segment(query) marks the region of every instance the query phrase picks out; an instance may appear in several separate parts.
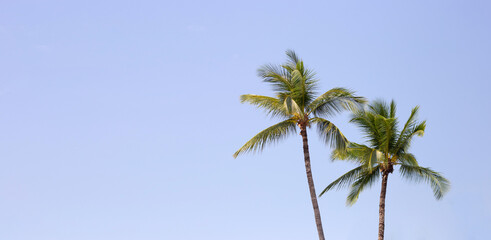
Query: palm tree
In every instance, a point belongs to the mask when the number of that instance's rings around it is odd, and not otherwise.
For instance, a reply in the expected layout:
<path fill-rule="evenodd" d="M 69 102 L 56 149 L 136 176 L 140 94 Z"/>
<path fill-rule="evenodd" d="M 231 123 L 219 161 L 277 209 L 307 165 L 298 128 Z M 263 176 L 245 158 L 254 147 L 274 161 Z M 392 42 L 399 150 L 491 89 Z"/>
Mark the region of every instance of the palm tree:
<path fill-rule="evenodd" d="M 286 50 L 287 62 L 281 65 L 264 65 L 258 71 L 258 75 L 267 83 L 271 84 L 275 93 L 275 97 L 247 94 L 240 97 L 242 103 L 246 102 L 263 109 L 271 116 L 280 118 L 282 121 L 261 131 L 235 152 L 234 158 L 243 153 L 260 151 L 269 143 L 275 142 L 297 131 L 298 126 L 302 137 L 304 157 L 306 171 L 319 239 L 324 240 L 324 236 L 314 183 L 312 176 L 307 134 L 307 128 L 315 123 L 321 136 L 326 143 L 339 149 L 344 149 L 347 145 L 348 141 L 338 128 L 331 122 L 321 117 L 330 116 L 346 109 L 354 110 L 361 104 L 365 102 L 364 98 L 355 96 L 354 92 L 341 88 L 334 88 L 315 98 L 317 82 L 314 71 L 305 67 L 303 61 L 297 57 L 294 51 Z"/>
<path fill-rule="evenodd" d="M 332 160 L 345 160 L 352 161 L 360 165 L 343 175 L 329 185 L 321 192 L 320 196 L 335 187 L 340 188 L 350 186 L 350 191 L 347 198 L 347 205 L 351 205 L 356 202 L 360 194 L 366 187 L 370 187 L 380 177 L 382 177 L 382 182 L 379 207 L 379 240 L 384 240 L 385 216 L 385 201 L 388 178 L 389 174 L 393 172 L 395 166 L 399 166 L 399 170 L 402 176 L 411 180 L 418 181 L 423 181 L 430 184 L 436 199 L 441 199 L 445 193 L 449 190 L 449 181 L 439 173 L 427 168 L 421 167 L 413 154 L 408 152 L 412 140 L 414 136 L 423 136 L 426 125 L 426 121 L 418 122 L 416 119 L 419 107 L 413 108 L 409 117 L 401 131 L 398 131 L 398 124 L 396 116 L 396 105 L 394 101 L 389 104 L 382 101 L 376 101 L 369 105 L 367 111 L 358 111 L 354 113 L 351 121 L 360 127 L 370 146 L 354 143 L 350 143 L 344 151 L 334 150 L 332 154 Z"/>

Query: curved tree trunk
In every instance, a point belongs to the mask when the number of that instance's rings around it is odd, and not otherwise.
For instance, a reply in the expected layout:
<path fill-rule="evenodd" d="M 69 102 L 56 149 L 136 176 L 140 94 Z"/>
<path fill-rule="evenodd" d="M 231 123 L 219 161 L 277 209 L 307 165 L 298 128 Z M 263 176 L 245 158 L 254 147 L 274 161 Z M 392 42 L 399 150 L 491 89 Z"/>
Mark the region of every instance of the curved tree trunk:
<path fill-rule="evenodd" d="M 305 126 L 301 126 L 301 134 L 303 141 L 303 146 L 305 165 L 308 183 L 313 207 L 315 216 L 315 220 L 319 237 L 320 240 L 325 240 L 324 236 L 322 224 L 321 219 L 320 212 L 317 200 L 317 196 L 315 190 L 314 184 L 311 171 L 310 158 L 308 143 L 306 128 Z"/>
<path fill-rule="evenodd" d="M 379 209 L 379 231 L 378 240 L 383 240 L 384 238 L 385 218 L 385 205 L 386 191 L 389 173 L 385 171 L 382 174 L 382 182 L 380 198 Z"/>

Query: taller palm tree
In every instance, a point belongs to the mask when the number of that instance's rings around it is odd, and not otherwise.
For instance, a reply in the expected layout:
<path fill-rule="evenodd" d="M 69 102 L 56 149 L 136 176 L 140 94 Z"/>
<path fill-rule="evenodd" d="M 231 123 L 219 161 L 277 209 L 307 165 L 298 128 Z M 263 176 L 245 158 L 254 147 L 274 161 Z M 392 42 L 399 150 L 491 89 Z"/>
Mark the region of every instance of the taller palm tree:
<path fill-rule="evenodd" d="M 400 132 L 398 129 L 398 122 L 396 116 L 396 105 L 394 101 L 389 104 L 382 101 L 376 101 L 369 105 L 367 111 L 359 111 L 354 114 L 351 121 L 360 127 L 368 142 L 368 146 L 351 142 L 344 151 L 334 150 L 332 156 L 332 160 L 344 160 L 353 161 L 359 165 L 359 166 L 343 175 L 329 185 L 321 192 L 321 196 L 326 192 L 336 187 L 338 188 L 350 186 L 350 191 L 347 198 L 347 204 L 351 205 L 356 202 L 360 194 L 365 188 L 369 187 L 381 177 L 382 181 L 379 206 L 379 227 L 378 240 L 384 240 L 385 218 L 385 202 L 388 178 L 389 174 L 393 173 L 394 167 L 399 166 L 399 170 L 402 176 L 411 180 L 428 182 L 431 185 L 435 198 L 440 200 L 449 188 L 449 181 L 439 173 L 427 168 L 421 167 L 413 154 L 408 151 L 414 136 L 423 136 L 426 125 L 426 121 L 418 122 L 416 119 L 419 107 L 413 108 L 409 117 Z"/>
<path fill-rule="evenodd" d="M 338 128 L 331 122 L 321 117 L 333 115 L 345 109 L 356 109 L 358 105 L 365 102 L 364 98 L 355 96 L 353 92 L 342 88 L 334 88 L 317 97 L 315 92 L 317 80 L 313 71 L 305 67 L 303 62 L 293 51 L 289 50 L 286 52 L 287 62 L 281 65 L 264 65 L 258 71 L 258 75 L 267 83 L 271 84 L 275 93 L 275 97 L 247 94 L 240 97 L 242 103 L 249 103 L 265 110 L 269 115 L 282 119 L 282 121 L 261 131 L 246 143 L 234 154 L 235 158 L 243 153 L 260 151 L 269 143 L 275 142 L 297 131 L 298 126 L 302 137 L 305 167 L 318 233 L 320 240 L 325 240 L 318 203 L 311 171 L 311 167 L 307 134 L 307 130 L 312 124 L 316 124 L 318 131 L 325 142 L 338 149 L 346 148 L 348 141 Z"/>

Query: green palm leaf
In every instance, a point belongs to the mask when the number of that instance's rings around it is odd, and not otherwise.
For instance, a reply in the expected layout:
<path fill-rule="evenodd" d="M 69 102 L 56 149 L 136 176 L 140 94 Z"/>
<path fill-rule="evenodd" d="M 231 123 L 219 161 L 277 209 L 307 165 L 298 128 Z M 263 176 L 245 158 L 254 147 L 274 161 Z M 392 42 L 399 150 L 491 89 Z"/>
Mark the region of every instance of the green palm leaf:
<path fill-rule="evenodd" d="M 252 151 L 253 152 L 257 151 L 261 151 L 267 144 L 277 142 L 277 141 L 286 137 L 290 134 L 296 132 L 295 120 L 289 119 L 272 126 L 262 131 L 256 135 L 242 146 L 239 150 L 234 153 L 234 159 L 238 156 L 243 153 Z"/>
<path fill-rule="evenodd" d="M 294 87 L 293 83 L 289 80 L 290 78 L 290 72 L 286 69 L 280 66 L 271 65 L 267 64 L 269 65 L 264 65 L 260 68 L 258 70 L 258 75 L 262 78 L 264 82 L 270 83 L 272 86 L 274 91 L 279 92 L 288 92 L 293 91 Z"/>
<path fill-rule="evenodd" d="M 344 110 L 349 110 L 354 111 L 360 108 L 367 101 L 362 97 L 358 97 L 354 95 L 354 92 L 343 88 L 335 88 L 328 91 L 321 95 L 312 102 L 309 106 L 310 112 L 317 116 L 331 116 L 336 114 Z"/>
<path fill-rule="evenodd" d="M 434 171 L 429 168 L 426 168 L 418 166 L 409 165 L 401 164 L 400 168 L 400 172 L 402 176 L 410 180 L 418 182 L 423 181 L 430 184 L 436 199 L 441 199 L 446 192 L 448 192 L 450 185 L 449 181 L 445 178 L 439 173 Z"/>
<path fill-rule="evenodd" d="M 325 119 L 321 118 L 313 118 L 312 117 L 311 122 L 316 124 L 317 125 L 317 129 L 320 136 L 324 141 L 325 143 L 329 145 L 333 148 L 340 149 L 345 149 L 349 142 L 347 139 L 337 127 L 331 122 Z"/>
<path fill-rule="evenodd" d="M 286 110 L 284 106 L 278 99 L 271 97 L 258 95 L 248 94 L 244 94 L 246 95 L 241 95 L 240 99 L 242 103 L 246 102 L 250 104 L 254 105 L 259 108 L 265 109 L 268 115 L 271 115 L 272 117 L 279 116 L 287 118 L 289 115 L 287 109 Z"/>
<path fill-rule="evenodd" d="M 398 156 L 398 162 L 401 164 L 413 166 L 419 166 L 419 164 L 416 159 L 414 155 L 410 153 L 402 153 L 396 156 Z"/>
<path fill-rule="evenodd" d="M 362 165 L 358 167 L 353 169 L 343 175 L 334 181 L 330 184 L 321 192 L 319 196 L 321 196 L 328 191 L 336 187 L 338 189 L 346 187 L 353 183 L 364 169 Z"/>
<path fill-rule="evenodd" d="M 426 126 L 426 121 L 422 121 L 424 122 L 417 123 L 410 127 L 410 129 L 406 130 L 405 133 L 400 135 L 397 145 L 394 150 L 394 154 L 398 154 L 406 152 L 410 147 L 412 140 L 414 136 L 418 136 L 423 137 Z"/>
<path fill-rule="evenodd" d="M 380 176 L 380 166 L 376 166 L 372 171 L 370 171 L 366 169 L 358 175 L 358 177 L 351 186 L 350 189 L 346 202 L 346 204 L 350 206 L 354 204 L 358 199 L 360 194 L 366 187 L 370 187 L 377 181 Z"/>

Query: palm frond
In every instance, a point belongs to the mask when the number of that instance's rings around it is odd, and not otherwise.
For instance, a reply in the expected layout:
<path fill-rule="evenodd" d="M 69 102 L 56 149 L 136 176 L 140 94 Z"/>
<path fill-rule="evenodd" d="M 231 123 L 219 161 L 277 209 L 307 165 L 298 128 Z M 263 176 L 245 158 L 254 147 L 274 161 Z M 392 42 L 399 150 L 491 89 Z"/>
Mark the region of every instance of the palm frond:
<path fill-rule="evenodd" d="M 396 117 L 396 113 L 397 107 L 396 103 L 393 99 L 391 102 L 390 100 L 390 105 L 389 118 L 394 118 Z"/>
<path fill-rule="evenodd" d="M 350 142 L 346 150 L 333 150 L 331 157 L 332 160 L 345 160 L 353 162 L 359 164 L 370 171 L 372 171 L 375 165 L 384 162 L 384 155 L 378 150 L 374 148 L 371 148 L 365 145 Z"/>
<path fill-rule="evenodd" d="M 273 117 L 278 116 L 284 117 L 288 117 L 289 115 L 287 109 L 286 110 L 284 106 L 280 101 L 280 100 L 275 98 L 266 96 L 249 94 L 245 94 L 240 96 L 241 103 L 245 103 L 246 102 L 250 104 L 254 105 L 259 108 L 266 110 L 267 114 Z"/>
<path fill-rule="evenodd" d="M 361 164 L 360 159 L 362 157 L 359 151 L 357 151 L 356 147 L 352 146 L 356 143 L 349 142 L 347 149 L 333 149 L 331 153 L 331 160 L 333 161 L 340 160 L 349 161 L 353 162 L 357 164 Z"/>
<path fill-rule="evenodd" d="M 341 189 L 342 188 L 347 187 L 351 184 L 358 178 L 360 173 L 364 170 L 363 166 L 359 166 L 359 167 L 353 169 L 343 175 L 334 181 L 330 184 L 320 193 L 319 197 L 321 196 L 328 191 L 336 187 L 337 189 Z"/>
<path fill-rule="evenodd" d="M 344 110 L 354 111 L 361 108 L 366 101 L 363 97 L 355 96 L 354 92 L 347 89 L 341 88 L 334 88 L 321 95 L 313 101 L 308 107 L 312 113 L 316 116 L 331 116 L 336 114 Z"/>
<path fill-rule="evenodd" d="M 372 112 L 368 111 L 356 111 L 353 115 L 351 120 L 348 122 L 356 124 L 358 128 L 362 131 L 364 137 L 368 142 L 371 147 L 378 149 L 380 149 L 382 145 L 382 139 L 384 135 L 379 128 L 378 124 L 376 119 L 378 115 Z"/>
<path fill-rule="evenodd" d="M 407 130 L 414 126 L 416 122 L 416 118 L 418 114 L 419 110 L 419 106 L 415 106 L 411 111 L 411 113 L 403 128 L 401 132 L 401 136 L 402 135 L 406 134 L 406 130 Z"/>
<path fill-rule="evenodd" d="M 400 172 L 402 176 L 410 180 L 418 182 L 423 181 L 430 184 L 434 195 L 436 199 L 441 199 L 444 195 L 449 190 L 450 186 L 450 182 L 439 173 L 434 171 L 429 168 L 424 168 L 424 167 L 402 164 L 401 164 L 400 168 Z"/>
<path fill-rule="evenodd" d="M 395 147 L 396 151 L 393 153 L 397 153 L 397 150 L 401 148 L 401 144 L 406 140 L 407 136 L 411 135 L 411 131 L 415 128 L 415 126 L 419 125 L 416 120 L 419 110 L 419 106 L 415 106 L 411 111 L 411 113 L 403 128 L 399 134 L 398 135 L 398 139 L 395 145 L 397 146 Z M 424 128 L 423 131 L 424 133 Z"/>
<path fill-rule="evenodd" d="M 404 134 L 400 134 L 398 142 L 394 148 L 393 153 L 396 154 L 400 154 L 406 152 L 410 147 L 412 140 L 414 136 L 418 136 L 423 137 L 426 126 L 426 121 L 423 121 L 419 123 L 416 123 L 412 126 L 411 126 L 409 130 L 406 130 Z"/>
<path fill-rule="evenodd" d="M 383 119 L 383 127 L 380 128 L 384 134 L 381 135 L 383 136 L 381 139 L 381 145 L 385 147 L 384 152 L 386 153 L 390 153 L 390 150 L 394 147 L 396 139 L 397 133 L 397 119 L 395 118 L 389 118 L 387 119 Z"/>
<path fill-rule="evenodd" d="M 241 154 L 247 152 L 251 152 L 261 151 L 265 146 L 267 144 L 276 142 L 281 139 L 284 138 L 290 134 L 296 132 L 296 128 L 295 121 L 291 119 L 288 119 L 272 126 L 267 128 L 256 135 L 242 146 L 242 147 L 233 154 L 234 158 L 238 157 Z"/>
<path fill-rule="evenodd" d="M 378 99 L 370 103 L 369 108 L 370 111 L 385 118 L 390 118 L 389 113 L 389 108 L 386 102 L 380 99 Z"/>
<path fill-rule="evenodd" d="M 419 166 L 419 164 L 414 155 L 410 153 L 402 153 L 398 155 L 397 156 L 397 161 L 401 164 L 413 166 Z"/>
<path fill-rule="evenodd" d="M 305 68 L 302 61 L 298 62 L 296 67 L 291 73 L 292 82 L 294 83 L 296 87 L 293 92 L 293 95 L 298 104 L 304 109 L 314 100 L 316 92 L 317 84 L 317 79 L 315 78 L 315 74 L 312 70 Z"/>
<path fill-rule="evenodd" d="M 377 181 L 381 174 L 380 173 L 380 166 L 376 166 L 371 172 L 366 169 L 362 172 L 360 173 L 358 178 L 354 181 L 350 188 L 350 191 L 347 198 L 346 203 L 346 204 L 350 206 L 354 204 L 358 199 L 360 194 L 365 188 L 370 187 Z"/>
<path fill-rule="evenodd" d="M 387 161 L 388 154 L 395 144 L 397 132 L 397 119 L 393 118 L 386 118 L 381 115 L 366 114 L 366 116 L 359 118 L 355 118 L 351 120 L 355 121 L 365 132 L 366 136 L 370 142 L 370 145 L 386 154 L 386 159 Z"/>
<path fill-rule="evenodd" d="M 349 142 L 347 139 L 337 127 L 331 122 L 325 119 L 321 118 L 313 118 L 312 117 L 311 122 L 316 124 L 317 125 L 318 133 L 325 143 L 336 149 L 345 149 Z"/>
<path fill-rule="evenodd" d="M 286 69 L 281 66 L 278 66 L 270 64 L 262 65 L 258 70 L 258 76 L 262 78 L 264 82 L 270 83 L 272 86 L 274 91 L 279 92 L 289 92 L 293 90 L 294 86 L 290 80 L 290 72 Z"/>
<path fill-rule="evenodd" d="M 296 64 L 297 66 L 297 63 L 301 61 L 297 54 L 296 54 L 294 50 L 290 49 L 286 50 L 287 59 L 288 63 L 289 63 L 295 66 Z"/>

